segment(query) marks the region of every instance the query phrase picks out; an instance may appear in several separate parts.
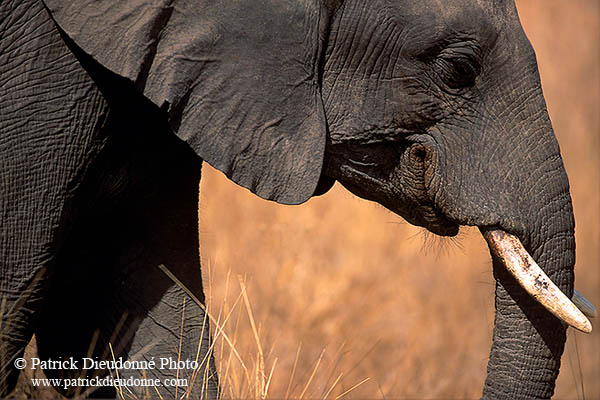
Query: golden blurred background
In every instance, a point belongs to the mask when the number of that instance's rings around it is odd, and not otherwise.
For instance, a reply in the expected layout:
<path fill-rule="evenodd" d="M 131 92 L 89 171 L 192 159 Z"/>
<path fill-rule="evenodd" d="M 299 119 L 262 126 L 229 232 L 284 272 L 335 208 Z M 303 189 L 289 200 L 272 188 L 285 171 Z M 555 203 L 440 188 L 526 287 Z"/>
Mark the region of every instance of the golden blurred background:
<path fill-rule="evenodd" d="M 284 206 L 264 201 L 234 184 L 205 164 L 200 194 L 200 232 L 205 284 L 212 314 L 221 321 L 245 366 L 222 337 L 217 334 L 215 354 L 225 397 L 311 398 L 345 396 L 349 398 L 400 398 L 423 399 L 480 398 L 493 328 L 493 282 L 489 252 L 477 229 L 463 229 L 458 239 L 439 239 L 416 228 L 381 207 L 355 197 L 337 185 L 327 194 L 299 206 Z M 600 161 L 599 119 L 600 73 L 600 2 L 596 0 L 517 0 L 517 5 L 525 30 L 536 51 L 547 104 L 570 179 L 575 212 L 577 249 L 576 288 L 600 307 Z M 555 399 L 600 399 L 600 321 L 595 320 L 595 331 L 589 336 L 570 329 Z"/>

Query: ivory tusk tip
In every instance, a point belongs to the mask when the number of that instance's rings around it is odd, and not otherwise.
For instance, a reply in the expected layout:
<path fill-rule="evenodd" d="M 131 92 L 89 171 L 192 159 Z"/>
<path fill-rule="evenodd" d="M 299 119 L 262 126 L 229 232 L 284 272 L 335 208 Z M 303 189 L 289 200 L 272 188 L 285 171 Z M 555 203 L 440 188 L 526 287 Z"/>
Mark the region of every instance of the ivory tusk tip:
<path fill-rule="evenodd" d="M 597 318 L 597 311 L 593 304 L 580 293 L 576 289 L 573 292 L 572 300 L 575 305 L 588 317 L 593 318 Z"/>
<path fill-rule="evenodd" d="M 486 228 L 481 231 L 491 250 L 520 285 L 528 293 L 539 303 L 558 318 L 567 324 L 584 333 L 592 333 L 592 326 L 586 315 L 592 317 L 597 315 L 595 307 L 576 290 L 571 301 L 552 281 L 539 266 L 523 246 L 517 237 L 501 230 L 492 228 Z"/>
<path fill-rule="evenodd" d="M 566 306 L 566 313 L 563 315 L 555 315 L 564 322 L 570 326 L 582 332 L 587 334 L 591 333 L 593 328 L 591 323 L 583 311 L 579 309 L 575 302 L 573 302 L 570 307 Z"/>
<path fill-rule="evenodd" d="M 581 321 L 577 324 L 572 324 L 571 326 L 576 329 L 584 333 L 588 334 L 592 332 L 592 326 L 590 322 L 587 318 L 584 317 L 584 321 Z"/>

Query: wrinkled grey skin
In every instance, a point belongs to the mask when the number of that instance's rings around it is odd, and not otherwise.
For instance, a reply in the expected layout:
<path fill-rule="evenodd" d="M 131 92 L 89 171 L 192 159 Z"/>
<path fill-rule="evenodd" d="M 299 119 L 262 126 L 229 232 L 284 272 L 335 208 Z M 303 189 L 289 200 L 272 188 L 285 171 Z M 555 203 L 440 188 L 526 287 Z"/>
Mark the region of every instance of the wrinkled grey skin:
<path fill-rule="evenodd" d="M 205 360 L 193 390 L 217 397 L 218 385 L 212 361 L 206 314 L 156 266 L 163 263 L 203 302 L 198 246 L 196 204 L 202 159 L 263 198 L 294 205 L 327 191 L 336 180 L 357 195 L 380 203 L 407 220 L 440 235 L 456 235 L 459 225 L 495 226 L 518 236 L 549 277 L 569 296 L 573 291 L 574 225 L 569 186 L 541 90 L 534 52 L 522 30 L 512 1 L 279 0 L 207 2 L 131 0 L 123 6 L 111 1 L 5 1 L 0 4 L 0 181 L 3 189 L 0 198 L 0 295 L 3 300 L 0 351 L 0 396 L 10 391 L 19 372 L 11 366 L 35 332 L 41 358 L 106 356 L 109 341 L 118 357 L 137 359 L 168 357 Z M 483 398 L 547 398 L 552 396 L 566 337 L 566 327 L 534 301 L 514 281 L 497 260 L 493 262 L 497 286 L 495 328 Z M 177 371 L 153 370 L 147 373 L 162 378 Z M 123 376 L 139 376 L 139 371 L 121 371 Z"/>

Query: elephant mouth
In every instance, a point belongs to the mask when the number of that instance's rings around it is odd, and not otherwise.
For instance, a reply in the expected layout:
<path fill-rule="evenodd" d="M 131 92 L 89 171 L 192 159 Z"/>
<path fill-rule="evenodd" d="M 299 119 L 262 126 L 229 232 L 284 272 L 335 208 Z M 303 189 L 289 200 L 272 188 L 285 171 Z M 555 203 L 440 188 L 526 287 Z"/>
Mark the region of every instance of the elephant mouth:
<path fill-rule="evenodd" d="M 517 237 L 500 229 L 489 227 L 480 227 L 480 230 L 486 241 L 492 254 L 499 259 L 504 266 L 520 285 L 530 296 L 563 322 L 585 333 L 591 333 L 592 327 L 586 315 L 590 317 L 596 317 L 597 313 L 593 305 L 578 292 L 575 290 L 571 300 L 559 289 L 537 264 L 526 250 Z"/>
<path fill-rule="evenodd" d="M 412 215 L 403 214 L 403 217 L 409 222 L 415 225 L 420 226 L 437 235 L 449 237 L 456 236 L 458 233 L 461 225 L 449 219 L 442 213 L 431 207 L 432 208 L 427 207 L 426 209 L 420 209 L 414 208 L 412 209 L 420 211 Z"/>

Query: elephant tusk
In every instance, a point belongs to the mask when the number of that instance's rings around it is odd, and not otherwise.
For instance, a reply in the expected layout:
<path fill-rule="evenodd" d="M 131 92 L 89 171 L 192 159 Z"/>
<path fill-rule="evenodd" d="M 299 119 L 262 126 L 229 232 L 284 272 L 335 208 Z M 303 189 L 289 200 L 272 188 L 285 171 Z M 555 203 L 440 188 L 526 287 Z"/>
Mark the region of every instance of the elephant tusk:
<path fill-rule="evenodd" d="M 481 228 L 482 233 L 487 242 L 490 249 L 502 262 L 507 269 L 515 278 L 520 285 L 538 302 L 558 318 L 569 325 L 583 332 L 588 333 L 592 331 L 591 323 L 578 307 L 557 287 L 537 264 L 525 249 L 517 237 L 498 229 L 488 228 Z"/>
<path fill-rule="evenodd" d="M 579 292 L 575 289 L 571 301 L 587 316 L 591 318 L 597 318 L 597 312 L 595 306 Z"/>

